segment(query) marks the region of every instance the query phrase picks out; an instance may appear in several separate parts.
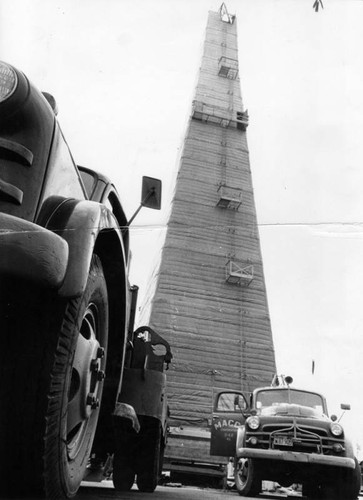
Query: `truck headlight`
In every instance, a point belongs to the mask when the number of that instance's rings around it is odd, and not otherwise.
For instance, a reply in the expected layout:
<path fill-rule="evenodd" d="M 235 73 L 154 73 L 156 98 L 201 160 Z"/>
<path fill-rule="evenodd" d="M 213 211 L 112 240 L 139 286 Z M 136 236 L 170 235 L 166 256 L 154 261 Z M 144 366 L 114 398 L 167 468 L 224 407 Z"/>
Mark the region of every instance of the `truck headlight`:
<path fill-rule="evenodd" d="M 260 420 L 258 416 L 251 416 L 247 418 L 246 423 L 252 430 L 257 430 L 260 425 Z"/>
<path fill-rule="evenodd" d="M 331 432 L 334 436 L 341 436 L 343 433 L 343 429 L 341 425 L 335 422 L 334 422 L 330 424 L 330 428 Z"/>
<path fill-rule="evenodd" d="M 18 81 L 17 75 L 13 68 L 5 63 L 0 61 L 0 103 L 4 101 L 12 95 L 17 87 Z"/>

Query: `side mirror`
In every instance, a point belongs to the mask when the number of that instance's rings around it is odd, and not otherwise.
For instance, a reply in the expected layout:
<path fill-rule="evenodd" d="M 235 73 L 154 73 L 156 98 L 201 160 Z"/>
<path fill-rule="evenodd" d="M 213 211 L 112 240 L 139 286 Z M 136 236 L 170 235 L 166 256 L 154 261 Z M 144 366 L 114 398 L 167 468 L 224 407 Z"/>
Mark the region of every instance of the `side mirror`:
<path fill-rule="evenodd" d="M 144 176 L 142 182 L 142 186 L 141 205 L 145 207 L 153 209 L 160 210 L 161 206 L 161 197 L 162 185 L 161 180 L 149 177 Z"/>
<path fill-rule="evenodd" d="M 345 412 L 346 411 L 351 409 L 351 408 L 350 404 L 341 404 L 340 406 L 341 410 L 343 410 L 341 415 L 338 421 L 339 423 L 342 418 Z M 332 417 L 331 417 L 333 421 L 334 421 Z"/>
<path fill-rule="evenodd" d="M 141 200 L 140 204 L 138 208 L 127 223 L 127 228 L 131 224 L 143 206 L 144 207 L 160 210 L 161 206 L 161 197 L 162 185 L 161 180 L 149 177 L 143 176 Z"/>

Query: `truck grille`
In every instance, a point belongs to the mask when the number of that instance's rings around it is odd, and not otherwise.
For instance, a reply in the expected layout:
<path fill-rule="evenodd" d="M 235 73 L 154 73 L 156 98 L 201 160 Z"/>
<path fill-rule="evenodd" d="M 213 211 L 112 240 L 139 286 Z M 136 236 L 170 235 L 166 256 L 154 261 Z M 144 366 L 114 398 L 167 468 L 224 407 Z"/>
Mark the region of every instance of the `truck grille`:
<path fill-rule="evenodd" d="M 247 443 L 249 437 L 254 436 L 258 438 L 259 442 L 258 447 L 266 449 L 275 449 L 289 451 L 310 453 L 333 454 L 333 443 L 340 443 L 344 446 L 344 440 L 335 438 L 328 434 L 328 430 L 320 427 L 319 428 L 296 425 L 276 424 L 267 424 L 262 426 L 262 429 L 256 432 L 247 432 Z"/>

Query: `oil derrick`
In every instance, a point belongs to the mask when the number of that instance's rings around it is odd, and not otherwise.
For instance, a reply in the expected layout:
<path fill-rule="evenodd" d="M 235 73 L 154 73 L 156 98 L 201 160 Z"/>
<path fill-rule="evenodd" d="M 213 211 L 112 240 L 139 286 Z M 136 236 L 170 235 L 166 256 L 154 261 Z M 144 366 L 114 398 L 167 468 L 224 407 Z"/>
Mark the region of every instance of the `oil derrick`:
<path fill-rule="evenodd" d="M 252 391 L 257 386 L 270 384 L 275 372 L 275 356 L 266 293 L 246 135 L 249 114 L 243 108 L 240 87 L 237 42 L 237 22 L 223 4 L 219 12 L 209 12 L 202 62 L 183 147 L 167 231 L 159 268 L 155 275 L 155 291 L 146 298 L 150 309 L 150 325 L 165 336 L 172 346 L 174 357 L 167 374 L 168 396 L 172 425 L 191 425 L 209 427 L 214 395 L 221 389 Z"/>

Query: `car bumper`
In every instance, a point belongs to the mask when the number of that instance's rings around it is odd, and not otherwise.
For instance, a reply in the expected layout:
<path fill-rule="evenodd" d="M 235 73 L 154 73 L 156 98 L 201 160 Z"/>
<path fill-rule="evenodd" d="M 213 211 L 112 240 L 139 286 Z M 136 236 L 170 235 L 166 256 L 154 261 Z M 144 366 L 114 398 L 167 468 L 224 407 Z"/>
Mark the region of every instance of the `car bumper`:
<path fill-rule="evenodd" d="M 37 285 L 52 289 L 58 289 L 61 285 L 65 277 L 68 261 L 68 245 L 66 241 L 54 233 L 40 226 L 19 218 L 4 213 L 0 213 L 0 277 L 8 276 L 12 278 L 19 278 L 27 280 Z"/>
<path fill-rule="evenodd" d="M 268 450 L 245 448 L 237 448 L 237 458 L 250 458 L 268 460 L 272 460 L 284 462 L 293 462 L 297 463 L 348 468 L 355 469 L 355 462 L 353 458 L 324 455 L 313 453 L 294 452 L 290 451 L 272 450 Z"/>

